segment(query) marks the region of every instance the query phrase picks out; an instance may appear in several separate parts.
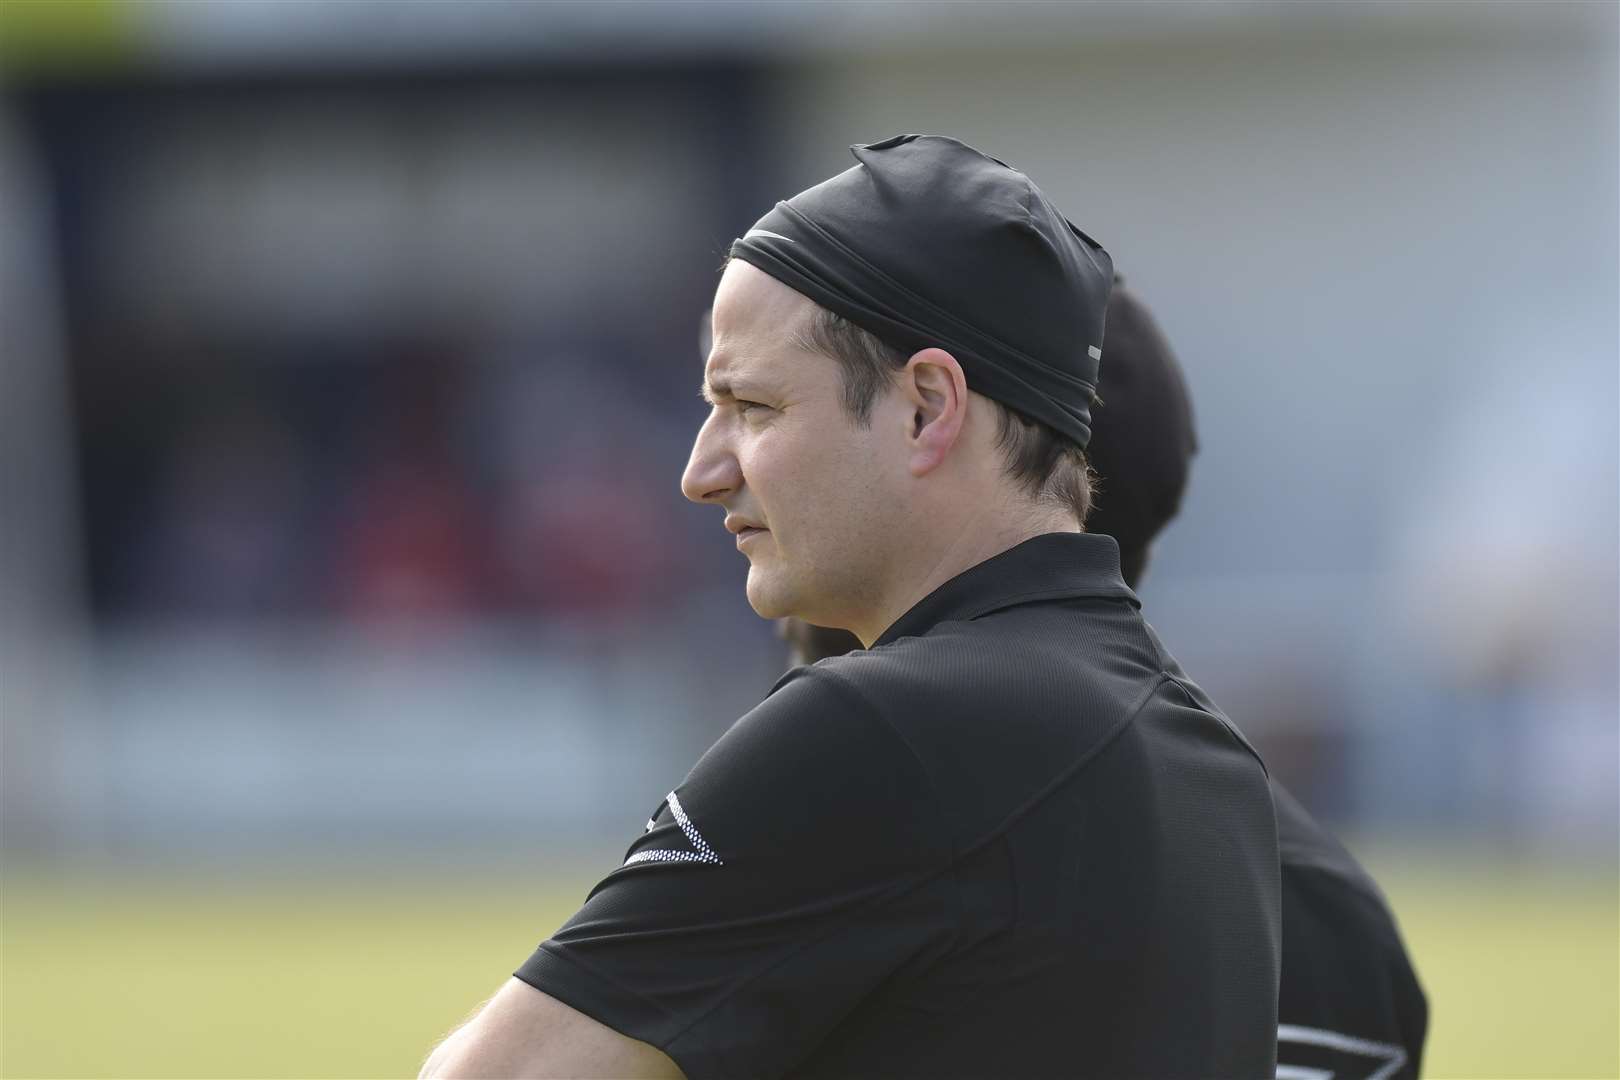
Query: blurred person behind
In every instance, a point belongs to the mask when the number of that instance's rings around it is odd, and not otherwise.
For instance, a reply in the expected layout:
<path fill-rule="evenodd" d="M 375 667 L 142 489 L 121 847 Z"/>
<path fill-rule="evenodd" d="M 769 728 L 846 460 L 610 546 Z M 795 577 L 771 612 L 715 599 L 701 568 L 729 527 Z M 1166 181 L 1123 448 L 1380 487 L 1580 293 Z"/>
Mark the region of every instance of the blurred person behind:
<path fill-rule="evenodd" d="M 1340 843 L 1273 778 L 1281 861 L 1283 954 L 1279 1009 L 1278 1077 L 1415 1078 L 1419 1072 L 1427 1024 L 1427 1003 L 1387 903 L 1372 879 Z M 1193 415 L 1180 365 L 1148 309 L 1117 279 L 1109 301 L 1105 347 L 1089 457 L 1099 477 L 1099 496 L 1085 524 L 1088 532 L 1112 536 L 1119 544 L 1122 573 L 1133 590 L 1144 575 L 1155 539 L 1178 513 L 1197 446 Z M 778 626 L 796 664 L 810 664 L 862 648 L 854 634 L 787 617 Z"/>
<path fill-rule="evenodd" d="M 851 149 L 860 164 L 778 205 L 734 244 L 717 292 L 703 389 L 711 405 L 681 483 L 689 500 L 718 508 L 748 563 L 747 599 L 760 616 L 797 615 L 852 630 L 874 648 L 787 674 L 660 803 L 624 861 L 476 1016 L 431 1056 L 425 1074 L 688 1076 L 1268 1076 L 1275 1064 L 1279 921 L 1275 815 L 1258 754 L 1153 638 L 1120 574 L 1116 542 L 1080 529 L 1091 498 L 1086 446 L 1112 268 L 1106 252 L 1059 213 L 1027 176 L 951 138 L 903 136 Z"/>

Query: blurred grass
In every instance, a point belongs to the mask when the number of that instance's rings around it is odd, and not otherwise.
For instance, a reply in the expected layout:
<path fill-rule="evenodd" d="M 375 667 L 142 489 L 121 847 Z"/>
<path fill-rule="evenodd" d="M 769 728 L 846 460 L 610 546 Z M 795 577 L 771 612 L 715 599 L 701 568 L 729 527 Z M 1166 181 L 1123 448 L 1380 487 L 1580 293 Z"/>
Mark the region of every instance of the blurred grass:
<path fill-rule="evenodd" d="M 0 892 L 0 1073 L 7 1077 L 413 1076 L 432 1043 L 486 996 L 582 899 L 588 880 L 576 872 L 541 881 L 476 870 L 453 882 L 345 875 L 254 884 L 235 878 L 73 877 L 10 867 Z M 1431 1000 L 1432 1022 L 1425 1074 L 1434 1077 L 1618 1077 L 1620 901 L 1613 873 L 1502 864 L 1435 865 L 1408 859 L 1373 863 L 1396 908 Z"/>
<path fill-rule="evenodd" d="M 1612 863 L 1586 867 L 1519 861 L 1458 860 L 1447 856 L 1423 858 L 1409 854 L 1395 859 L 1365 859 L 1389 897 L 1430 1003 L 1430 1025 L 1423 1075 L 1438 1078 L 1583 1078 L 1609 1080 L 1620 1078 L 1620 880 Z"/>
<path fill-rule="evenodd" d="M 0 1075 L 7 1077 L 414 1077 L 431 1046 L 489 994 L 584 898 L 581 882 L 514 881 L 509 875 L 469 876 L 462 887 L 396 878 L 247 884 L 112 878 L 68 880 L 8 872 L 3 891 L 0 1003 Z"/>

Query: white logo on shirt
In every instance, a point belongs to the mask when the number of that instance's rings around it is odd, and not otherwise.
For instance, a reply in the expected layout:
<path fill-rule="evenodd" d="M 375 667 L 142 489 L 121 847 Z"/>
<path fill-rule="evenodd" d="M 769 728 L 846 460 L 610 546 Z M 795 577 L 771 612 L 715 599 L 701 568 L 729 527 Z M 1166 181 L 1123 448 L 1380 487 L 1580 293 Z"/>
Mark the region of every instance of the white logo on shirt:
<path fill-rule="evenodd" d="M 625 861 L 624 866 L 644 862 L 691 862 L 715 865 L 725 865 L 689 818 L 675 793 L 671 791 L 664 800 L 681 832 L 692 846 L 691 850 L 652 849 L 635 852 Z M 651 831 L 656 825 L 655 819 L 649 819 L 646 831 Z"/>

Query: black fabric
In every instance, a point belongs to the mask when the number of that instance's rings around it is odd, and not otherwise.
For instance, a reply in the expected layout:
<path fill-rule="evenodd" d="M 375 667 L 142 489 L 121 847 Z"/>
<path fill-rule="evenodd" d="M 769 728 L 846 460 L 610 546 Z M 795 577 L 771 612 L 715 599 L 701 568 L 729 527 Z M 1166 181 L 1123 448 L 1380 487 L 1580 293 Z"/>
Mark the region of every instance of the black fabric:
<path fill-rule="evenodd" d="M 872 647 L 789 673 L 703 757 L 577 914 L 517 972 L 519 978 L 625 1034 L 663 1048 L 690 1077 L 1271 1077 L 1274 1067 L 1280 918 L 1275 823 L 1264 767 L 1247 743 L 1160 647 L 1119 574 L 1116 544 L 1107 537 L 1060 533 L 1033 539 L 954 578 L 911 610 Z"/>
<path fill-rule="evenodd" d="M 1096 389 L 1113 263 L 1101 246 L 1066 220 L 1026 175 L 953 139 L 929 135 L 904 135 L 850 149 L 860 164 L 779 204 L 731 247 L 732 253 L 908 354 L 929 347 L 945 348 L 960 361 L 969 387 L 1061 432 L 1084 448 L 1091 435 L 1090 408 Z"/>
<path fill-rule="evenodd" d="M 1153 538 L 1177 515 L 1197 448 L 1193 411 L 1181 367 L 1151 313 L 1118 278 L 1108 306 L 1106 347 L 1108 359 L 1101 369 L 1098 402 L 1092 413 L 1092 440 L 1087 454 L 1100 483 L 1085 529 L 1115 537 L 1120 546 L 1123 574 L 1128 582 L 1141 578 Z"/>
<path fill-rule="evenodd" d="M 1370 1077 L 1393 1080 L 1418 1076 L 1427 1028 L 1427 1002 L 1390 910 L 1372 879 L 1353 858 L 1288 792 L 1273 780 L 1281 863 L 1283 958 L 1279 1007 L 1279 1065 L 1300 1069 L 1299 1075 L 1330 1074 L 1348 1080 Z M 1090 459 L 1102 479 L 1102 493 L 1086 525 L 1089 531 L 1114 537 L 1119 542 L 1122 577 L 1133 588 L 1143 571 L 1151 541 L 1177 512 L 1197 446 L 1192 412 L 1181 368 L 1150 313 L 1118 277 L 1109 304 L 1106 362 L 1094 417 Z M 859 640 L 847 632 L 784 619 L 783 636 L 803 663 L 860 649 Z"/>
<path fill-rule="evenodd" d="M 1426 999 L 1403 944 L 1394 918 L 1378 887 L 1351 855 L 1285 790 L 1273 784 L 1279 836 L 1285 954 L 1279 1000 L 1279 1064 L 1345 1079 L 1412 1080 L 1419 1076 L 1428 1016 Z"/>

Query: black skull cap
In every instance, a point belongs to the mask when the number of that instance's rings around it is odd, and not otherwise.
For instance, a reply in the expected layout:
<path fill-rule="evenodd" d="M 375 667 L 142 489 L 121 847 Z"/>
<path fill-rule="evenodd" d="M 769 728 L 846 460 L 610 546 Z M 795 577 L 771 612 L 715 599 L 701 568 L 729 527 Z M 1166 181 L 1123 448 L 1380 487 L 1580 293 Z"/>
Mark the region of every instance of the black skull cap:
<path fill-rule="evenodd" d="M 1092 434 L 1090 409 L 1096 394 L 1107 304 L 1113 277 L 1111 257 L 1099 244 L 1069 222 L 1026 175 L 950 137 L 909 134 L 850 148 L 859 164 L 779 204 L 732 246 L 731 253 L 907 354 L 939 346 L 958 358 L 970 388 L 1052 428 L 1084 448 Z"/>

